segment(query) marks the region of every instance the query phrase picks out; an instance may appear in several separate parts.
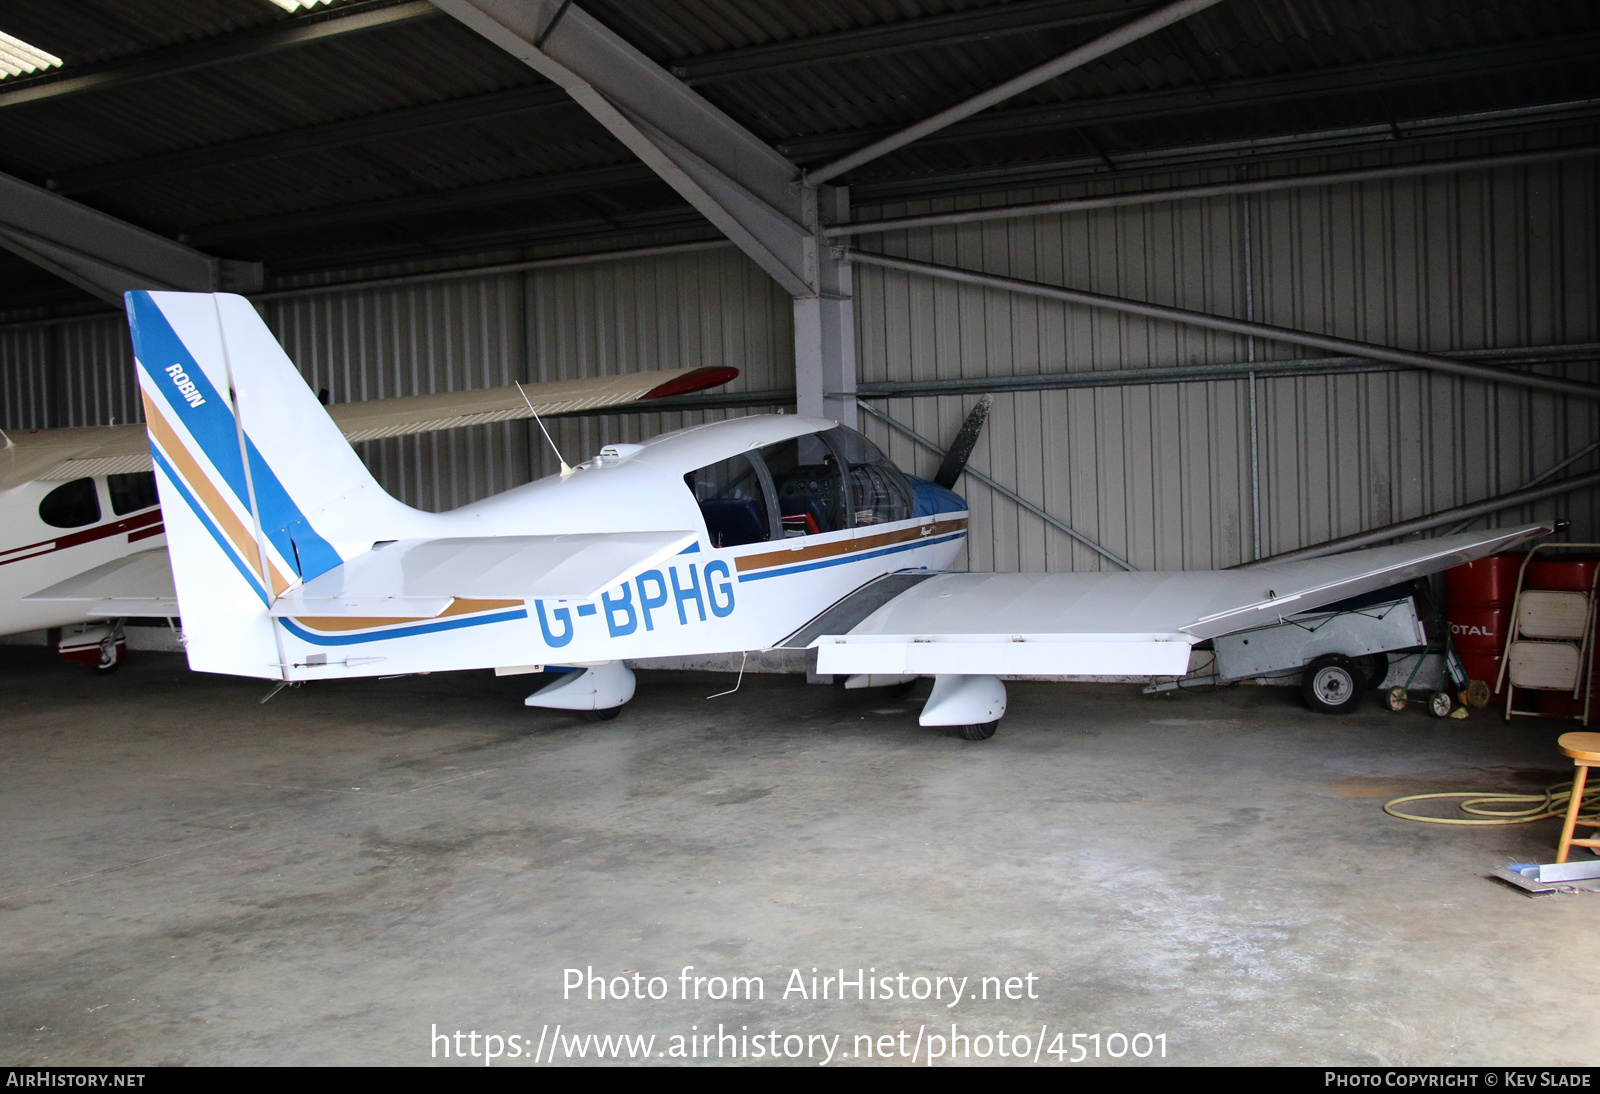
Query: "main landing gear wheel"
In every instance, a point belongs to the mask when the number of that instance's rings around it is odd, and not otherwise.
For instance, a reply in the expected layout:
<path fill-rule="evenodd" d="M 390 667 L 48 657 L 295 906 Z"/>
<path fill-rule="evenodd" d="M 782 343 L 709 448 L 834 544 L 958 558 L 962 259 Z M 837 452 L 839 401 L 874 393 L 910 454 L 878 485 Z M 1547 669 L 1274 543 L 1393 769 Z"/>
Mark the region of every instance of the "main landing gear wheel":
<path fill-rule="evenodd" d="M 1359 706 L 1366 688 L 1366 677 L 1361 668 L 1353 658 L 1339 654 L 1327 654 L 1314 659 L 1302 673 L 1302 692 L 1308 708 L 1319 713 L 1348 713 Z"/>
<path fill-rule="evenodd" d="M 959 728 L 960 735 L 964 740 L 973 741 L 987 740 L 993 737 L 999 724 L 998 720 L 986 723 L 964 725 Z"/>
<path fill-rule="evenodd" d="M 622 706 L 593 710 L 586 710 L 580 712 L 584 720 L 590 722 L 604 722 L 614 720 L 620 714 Z"/>

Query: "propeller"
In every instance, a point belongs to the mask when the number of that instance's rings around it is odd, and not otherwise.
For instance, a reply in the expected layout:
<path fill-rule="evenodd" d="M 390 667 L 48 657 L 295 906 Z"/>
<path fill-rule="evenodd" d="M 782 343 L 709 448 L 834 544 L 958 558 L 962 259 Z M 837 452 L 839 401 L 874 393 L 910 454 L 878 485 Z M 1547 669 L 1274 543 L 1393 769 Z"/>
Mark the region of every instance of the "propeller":
<path fill-rule="evenodd" d="M 962 473 L 979 438 L 988 416 L 992 401 L 992 395 L 986 393 L 970 412 L 945 456 L 933 480 L 936 485 L 951 490 Z"/>

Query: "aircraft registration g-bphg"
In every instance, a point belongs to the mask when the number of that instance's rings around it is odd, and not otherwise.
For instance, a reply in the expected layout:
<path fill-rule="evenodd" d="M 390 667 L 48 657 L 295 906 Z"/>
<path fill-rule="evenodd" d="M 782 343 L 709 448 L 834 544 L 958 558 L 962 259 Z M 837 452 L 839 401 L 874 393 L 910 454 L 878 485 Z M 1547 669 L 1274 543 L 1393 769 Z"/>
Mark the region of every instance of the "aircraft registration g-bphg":
<path fill-rule="evenodd" d="M 229 295 L 132 292 L 126 301 L 190 667 L 291 682 L 483 667 L 522 672 L 541 666 L 579 668 L 527 698 L 528 705 L 610 716 L 633 696 L 634 680 L 623 659 L 815 646 L 818 672 L 897 682 L 929 674 L 937 678 L 920 723 L 961 726 L 969 739 L 987 738 L 1006 707 L 1002 674 L 1182 676 L 1194 644 L 1465 562 L 1551 530 L 1535 525 L 1232 571 L 1002 574 L 948 573 L 967 533 L 967 505 L 949 489 L 904 476 L 864 436 L 830 421 L 792 416 L 754 416 L 679 430 L 638 445 L 612 445 L 589 462 L 448 513 L 426 513 L 403 505 L 380 489 L 247 300 Z M 90 598 L 67 581 L 52 596 Z"/>

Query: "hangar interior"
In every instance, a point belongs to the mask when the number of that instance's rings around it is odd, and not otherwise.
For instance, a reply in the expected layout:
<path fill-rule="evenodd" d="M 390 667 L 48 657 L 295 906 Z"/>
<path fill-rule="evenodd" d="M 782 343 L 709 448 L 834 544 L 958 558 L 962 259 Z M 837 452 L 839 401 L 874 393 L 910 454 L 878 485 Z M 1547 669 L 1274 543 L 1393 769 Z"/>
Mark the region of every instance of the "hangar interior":
<path fill-rule="evenodd" d="M 1221 569 L 1335 541 L 1566 518 L 1572 541 L 1600 540 L 1600 420 L 1591 394 L 1600 355 L 1600 12 L 1581 0 L 820 0 L 799 6 L 748 0 L 196 0 L 164 5 L 0 3 L 0 428 L 12 431 L 141 421 L 128 328 L 116 302 L 128 286 L 244 292 L 315 388 L 338 402 L 709 364 L 739 369 L 729 385 L 635 411 L 562 415 L 549 426 L 568 459 L 700 422 L 784 409 L 856 425 L 908 472 L 927 477 L 981 395 L 994 403 L 961 489 L 973 516 L 962 567 L 994 572 Z M 771 679 L 743 696 L 715 776 L 679 752 L 712 747 L 714 716 L 649 705 L 676 750 L 634 783 L 779 807 L 764 771 L 830 747 L 767 718 L 764 703 L 795 704 L 844 735 L 845 752 L 928 819 L 976 793 L 979 826 L 1031 826 L 999 864 L 956 856 L 973 887 L 949 898 L 962 917 L 1015 916 L 1023 942 L 928 927 L 934 859 L 910 851 L 875 896 L 853 878 L 873 867 L 812 783 L 790 801 L 768 849 L 799 856 L 812 839 L 852 864 L 818 883 L 747 868 L 740 822 L 681 802 L 629 813 L 606 765 L 652 747 L 635 727 L 523 736 L 452 683 L 395 685 L 422 711 L 471 710 L 457 740 L 443 715 L 402 745 L 372 718 L 343 747 L 334 725 L 384 698 L 376 685 L 296 708 L 291 694 L 236 727 L 254 757 L 272 752 L 273 718 L 303 717 L 332 736 L 305 746 L 341 777 L 396 746 L 387 793 L 409 793 L 480 748 L 498 786 L 530 763 L 568 772 L 626 818 L 602 834 L 567 797 L 543 820 L 501 824 L 488 800 L 447 799 L 471 821 L 305 804 L 318 764 L 289 762 L 237 800 L 238 823 L 286 832 L 297 810 L 330 808 L 331 831 L 366 832 L 366 851 L 330 848 L 322 876 L 258 847 L 221 872 L 268 869 L 317 894 L 304 915 L 373 920 L 386 899 L 432 925 L 492 920 L 482 866 L 535 905 L 540 884 L 560 892 L 528 928 L 546 939 L 570 929 L 612 964 L 642 961 L 625 908 L 695 878 L 641 942 L 655 965 L 740 956 L 750 968 L 801 963 L 778 939 L 798 928 L 836 963 L 857 960 L 831 915 L 855 899 L 874 923 L 909 903 L 919 910 L 879 948 L 902 963 L 962 952 L 1047 964 L 1077 983 L 1076 1012 L 1153 1013 L 1129 979 L 1151 972 L 1175 993 L 1162 1018 L 1190 1030 L 1190 1061 L 1583 1060 L 1594 1026 L 1543 985 L 1508 1020 L 1532 1039 L 1514 1053 L 1481 1015 L 1403 1019 L 1406 989 L 1441 1007 L 1454 991 L 1442 949 L 1512 932 L 1525 989 L 1580 913 L 1550 904 L 1517 926 L 1501 895 L 1438 864 L 1538 855 L 1544 827 L 1462 837 L 1384 829 L 1376 886 L 1409 918 L 1438 909 L 1402 886 L 1412 868 L 1483 919 L 1386 943 L 1376 900 L 1303 864 L 1256 888 L 1194 869 L 1191 844 L 1261 866 L 1280 850 L 1268 827 L 1359 857 L 1377 808 L 1366 788 L 1561 776 L 1548 725 L 1409 728 L 1397 744 L 1376 709 L 1331 729 L 1265 696 L 1178 696 L 1171 717 L 1119 692 L 1027 685 L 1017 754 L 896 773 L 915 732 L 867 736 L 858 703 Z M 290 1005 L 240 931 L 290 939 L 297 920 L 254 897 L 253 912 L 171 958 L 205 981 L 209 961 L 238 957 L 248 970 L 192 1005 L 232 1031 L 222 1042 L 142 1017 L 95 1029 L 61 995 L 30 988 L 6 1020 L 17 1057 L 116 1060 L 299 1060 L 289 1043 L 247 1036 L 235 1011 L 245 997 Z M 44 978 L 64 952 L 136 995 L 151 955 L 120 959 L 100 901 L 129 901 L 133 933 L 161 940 L 159 899 L 126 874 L 67 915 L 95 941 L 77 952 L 49 932 L 67 885 L 47 865 L 62 847 L 85 875 L 138 855 L 132 834 L 95 849 L 96 825 L 66 820 L 30 843 L 1 902 L 23 925 L 10 973 Z M 139 771 L 201 738 L 158 729 L 179 662 L 131 668 L 141 713 L 119 712 L 112 695 L 57 701 L 43 655 L 13 649 L 5 671 L 24 697 L 8 753 L 64 782 L 107 721 L 131 716 L 137 732 L 111 746 Z M 448 510 L 556 471 L 557 458 L 530 423 L 508 422 L 357 445 L 384 488 L 413 507 Z M 1066 709 L 1082 737 L 1127 732 L 1081 757 L 1097 847 L 1055 853 L 1044 833 L 1085 835 L 1046 784 L 1025 779 L 1008 813 L 1007 780 L 1057 747 L 1044 727 Z M 641 868 L 653 825 L 702 826 L 705 847 L 741 848 L 710 865 L 685 844 Z M 285 967 L 349 1016 L 332 962 L 308 944 Z M 722 883 L 782 909 L 696 936 L 697 899 L 733 921 L 749 908 L 703 891 Z M 1291 737 L 1250 805 L 1244 740 L 1283 745 L 1256 717 Z M 1100 956 L 1078 967 L 1051 949 L 1049 921 L 1077 909 L 1073 943 Z M 611 868 L 629 890 L 596 925 L 573 926 Z M 352 894 L 335 878 L 352 854 L 382 860 L 386 880 Z M 191 779 L 244 780 L 253 761 L 207 749 Z M 1235 765 L 1205 796 L 1177 768 L 1206 763 L 1206 741 Z M 1326 914 L 1372 965 L 1305 942 Z M 1292 755 L 1336 789 L 1299 813 Z M 194 818 L 228 813 L 216 783 L 199 798 L 157 806 Z M 195 885 L 202 919 L 246 897 L 211 881 Z M 1293 1006 L 1260 1046 L 1235 1036 L 1291 996 Z M 429 870 L 476 902 L 470 913 L 441 911 Z M 851 782 L 838 814 L 889 824 Z M 1146 801 L 1181 801 L 1199 828 L 1136 811 Z M 286 1018 L 327 1059 L 366 1058 Z M 611 846 L 606 863 L 559 857 L 586 838 Z M 1173 755 L 1142 792 L 1133 771 L 1169 745 Z M 1071 875 L 1103 887 L 1058 900 L 1043 891 Z M 1146 928 L 1170 966 L 1123 951 Z M 1489 984 L 1509 967 L 1486 956 L 1462 981 Z M 249 691 L 210 679 L 199 690 L 224 705 Z M 1386 952 L 1413 980 L 1389 985 L 1377 967 Z M 471 980 L 453 973 L 444 994 L 465 1008 Z M 661 680 L 672 696 L 725 677 Z M 1321 990 L 1339 994 L 1340 1016 L 1317 1010 Z M 1156 846 L 1139 846 L 1129 826 L 1153 824 Z M 1135 927 L 1118 926 L 1117 902 L 1136 904 Z M 181 1009 L 176 974 L 156 990 Z"/>

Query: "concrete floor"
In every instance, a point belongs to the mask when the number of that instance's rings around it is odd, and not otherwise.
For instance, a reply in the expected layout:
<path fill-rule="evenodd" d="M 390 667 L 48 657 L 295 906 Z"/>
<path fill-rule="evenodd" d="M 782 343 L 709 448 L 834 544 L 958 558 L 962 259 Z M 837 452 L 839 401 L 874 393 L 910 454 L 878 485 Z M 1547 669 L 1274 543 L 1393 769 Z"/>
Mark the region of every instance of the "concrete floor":
<path fill-rule="evenodd" d="M 850 1062 L 856 1035 L 899 1035 L 924 1063 L 930 1035 L 1019 1033 L 1072 1055 L 1070 1034 L 1164 1036 L 1168 1063 L 1377 1064 L 1593 1064 L 1600 1060 L 1600 895 L 1528 897 L 1482 875 L 1509 860 L 1552 860 L 1555 822 L 1481 831 L 1397 822 L 1379 811 L 1388 796 L 1436 789 L 1537 787 L 1569 776 L 1548 722 L 1450 721 L 1370 707 L 1348 718 L 1310 716 L 1290 690 L 1252 688 L 1151 699 L 1129 686 L 1012 684 L 1010 713 L 994 740 L 977 744 L 915 726 L 916 700 L 806 685 L 795 677 L 747 677 L 739 694 L 706 702 L 729 676 L 643 673 L 638 697 L 618 721 L 597 725 L 519 705 L 534 678 L 463 674 L 305 687 L 258 706 L 263 683 L 189 674 L 175 654 L 139 654 L 111 678 L 92 678 L 34 647 L 0 647 L 5 716 L 0 733 L 0 1055 L 10 1064 L 439 1063 L 433 1029 L 538 1039 L 541 1034 L 656 1034 L 652 1056 L 716 1027 L 822 1055 L 836 1033 L 835 1062 Z M 940 1001 L 783 998 L 792 969 L 843 969 L 915 976 L 1034 977 L 1035 999 Z M 607 976 L 661 975 L 662 1001 L 563 999 L 563 969 L 591 967 Z M 704 976 L 763 976 L 764 1001 L 680 1001 L 680 969 Z"/>

